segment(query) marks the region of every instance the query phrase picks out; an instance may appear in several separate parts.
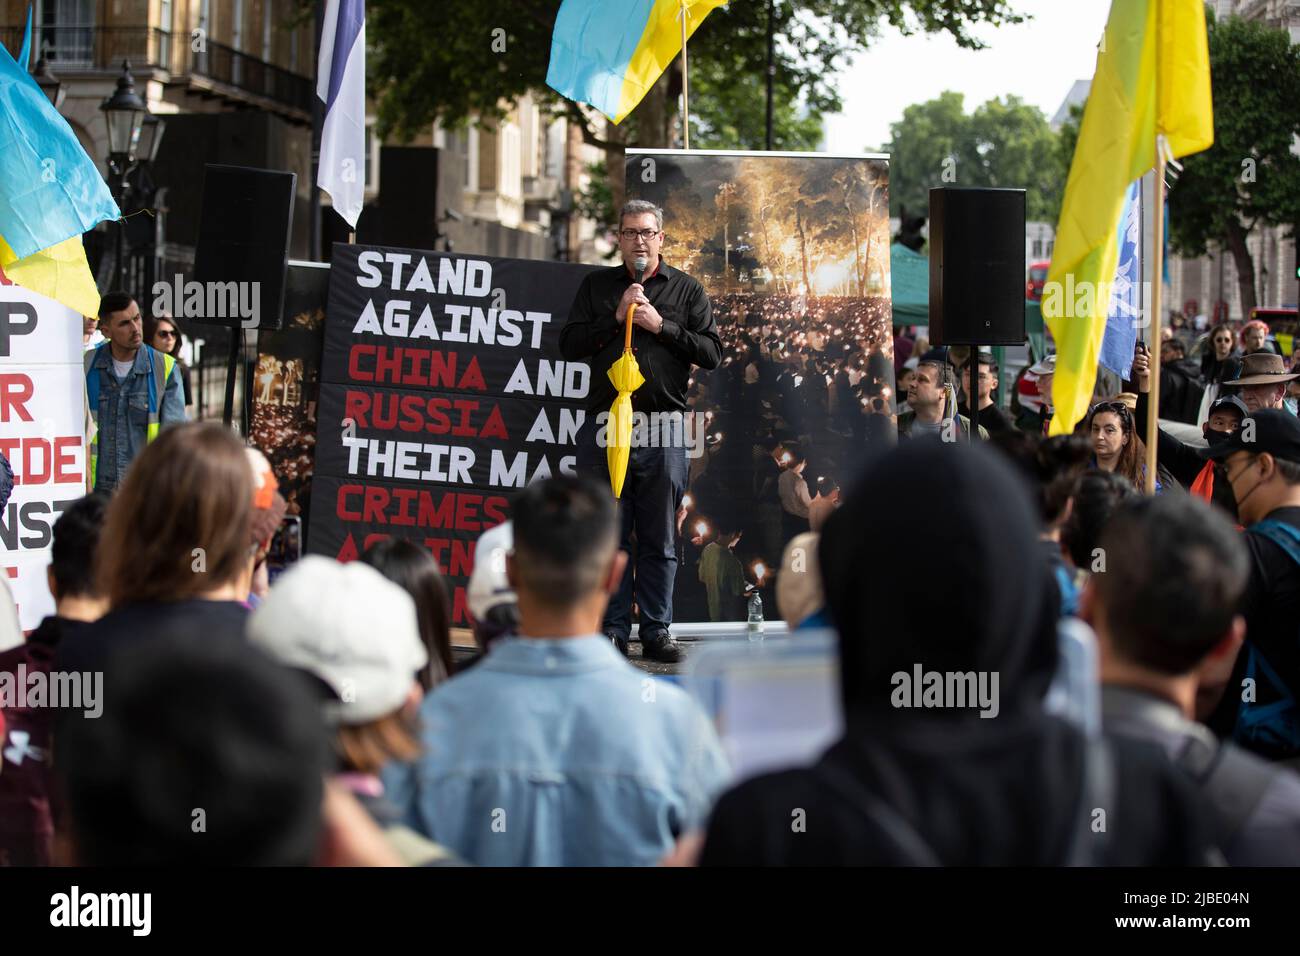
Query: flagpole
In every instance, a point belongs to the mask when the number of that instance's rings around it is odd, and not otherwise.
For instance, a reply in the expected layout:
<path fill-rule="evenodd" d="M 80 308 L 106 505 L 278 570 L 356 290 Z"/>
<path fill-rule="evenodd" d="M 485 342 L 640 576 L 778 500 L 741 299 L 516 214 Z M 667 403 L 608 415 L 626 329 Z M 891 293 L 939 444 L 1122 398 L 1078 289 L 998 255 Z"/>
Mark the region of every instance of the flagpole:
<path fill-rule="evenodd" d="M 1150 352 L 1150 365 L 1146 445 L 1146 467 L 1145 490 L 1148 495 L 1153 495 L 1155 491 L 1159 414 L 1160 380 L 1164 230 L 1165 180 L 1166 166 L 1162 136 L 1158 135 L 1156 148 L 1157 162 L 1155 171 L 1154 242 L 1150 335 L 1148 345 Z"/>
<path fill-rule="evenodd" d="M 683 69 L 683 140 L 685 149 L 689 151 L 689 99 L 687 45 L 687 19 L 688 15 L 687 0 L 681 0 L 682 65 Z"/>

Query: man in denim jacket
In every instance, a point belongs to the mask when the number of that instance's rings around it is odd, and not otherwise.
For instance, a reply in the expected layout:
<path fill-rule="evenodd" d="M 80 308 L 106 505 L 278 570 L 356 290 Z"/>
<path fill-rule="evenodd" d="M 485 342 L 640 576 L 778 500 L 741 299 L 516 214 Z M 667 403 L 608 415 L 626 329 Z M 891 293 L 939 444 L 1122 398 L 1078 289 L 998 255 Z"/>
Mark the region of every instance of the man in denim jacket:
<path fill-rule="evenodd" d="M 125 292 L 109 292 L 101 298 L 98 327 L 108 340 L 84 355 L 88 409 L 97 431 L 91 439 L 88 468 L 95 490 L 112 491 L 120 482 L 130 462 L 157 434 L 160 427 L 186 421 L 181 381 L 174 359 L 144 344 L 141 315 L 138 304 Z"/>
<path fill-rule="evenodd" d="M 436 688 L 419 710 L 424 753 L 398 777 L 389 793 L 412 827 L 480 866 L 645 865 L 660 861 L 684 833 L 703 827 L 714 797 L 728 784 L 729 770 L 717 736 L 705 713 L 681 689 L 636 670 L 600 632 L 605 603 L 621 582 L 626 555 L 617 549 L 617 510 L 609 489 L 586 477 L 555 477 L 530 485 L 513 504 L 514 551 L 507 558 L 507 575 L 518 596 L 519 634 L 500 640 L 475 668 Z"/>

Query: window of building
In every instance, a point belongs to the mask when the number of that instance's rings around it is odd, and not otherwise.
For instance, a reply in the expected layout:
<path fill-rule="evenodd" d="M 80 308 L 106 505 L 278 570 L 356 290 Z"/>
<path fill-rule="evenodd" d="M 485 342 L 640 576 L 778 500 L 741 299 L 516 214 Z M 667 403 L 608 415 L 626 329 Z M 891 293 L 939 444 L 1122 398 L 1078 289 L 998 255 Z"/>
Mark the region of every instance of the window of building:
<path fill-rule="evenodd" d="M 274 60 L 273 49 L 272 6 L 270 0 L 263 0 L 262 5 L 263 14 L 262 45 L 262 52 L 261 57 L 266 63 Z"/>
<path fill-rule="evenodd" d="M 376 121 L 374 117 L 368 117 L 366 121 L 365 132 L 364 162 L 365 168 L 364 175 L 365 191 L 378 190 L 378 157 L 379 143 L 375 131 Z"/>
<path fill-rule="evenodd" d="M 465 153 L 466 157 L 464 187 L 468 191 L 476 191 L 478 187 L 478 180 L 479 142 L 478 131 L 475 126 L 471 125 L 466 127 L 464 134 L 466 138 L 466 146 Z"/>
<path fill-rule="evenodd" d="M 33 51 L 33 57 L 45 56 L 47 60 L 67 66 L 88 67 L 92 65 L 94 17 L 95 0 L 39 0 L 33 16 L 37 34 Z M 24 69 L 30 69 L 31 64 L 22 64 Z"/>

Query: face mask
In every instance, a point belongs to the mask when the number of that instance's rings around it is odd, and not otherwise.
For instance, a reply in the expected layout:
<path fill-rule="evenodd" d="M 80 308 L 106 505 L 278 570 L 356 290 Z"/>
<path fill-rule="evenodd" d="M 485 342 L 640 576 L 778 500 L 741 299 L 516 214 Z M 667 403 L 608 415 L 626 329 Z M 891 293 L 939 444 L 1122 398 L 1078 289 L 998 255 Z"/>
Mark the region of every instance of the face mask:
<path fill-rule="evenodd" d="M 1220 444 L 1226 441 L 1231 437 L 1231 433 L 1222 432 L 1214 430 L 1208 430 L 1205 436 L 1208 445 L 1212 447 Z"/>
<path fill-rule="evenodd" d="M 1284 400 L 1284 406 L 1289 413 L 1293 415 L 1297 415 L 1300 404 L 1296 398 L 1290 397 L 1286 397 Z"/>

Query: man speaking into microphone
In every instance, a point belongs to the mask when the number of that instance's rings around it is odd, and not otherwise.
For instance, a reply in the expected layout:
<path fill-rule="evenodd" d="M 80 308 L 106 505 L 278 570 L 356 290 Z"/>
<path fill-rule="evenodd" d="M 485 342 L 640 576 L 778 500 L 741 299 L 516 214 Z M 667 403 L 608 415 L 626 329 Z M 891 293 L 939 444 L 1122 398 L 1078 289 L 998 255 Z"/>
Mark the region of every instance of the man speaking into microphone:
<path fill-rule="evenodd" d="M 640 636 L 644 658 L 667 663 L 679 661 L 682 652 L 670 634 L 676 559 L 676 514 L 686 489 L 688 470 L 687 454 L 686 393 L 692 365 L 714 370 L 721 361 L 721 345 L 705 290 L 698 281 L 666 264 L 659 253 L 664 238 L 663 210 L 649 201 L 631 200 L 621 209 L 619 237 L 622 265 L 593 272 L 583 280 L 560 336 L 560 349 L 565 361 L 586 361 L 590 367 L 591 389 L 584 423 L 577 436 L 577 469 L 609 484 L 606 450 L 608 415 L 617 393 L 606 372 L 622 354 L 625 339 L 624 322 L 634 305 L 632 347 L 646 382 L 630 396 L 636 426 L 620 501 L 621 547 L 630 556 L 620 587 L 607 606 L 602 630 L 623 655 L 627 654 L 634 588 L 639 612 Z"/>

